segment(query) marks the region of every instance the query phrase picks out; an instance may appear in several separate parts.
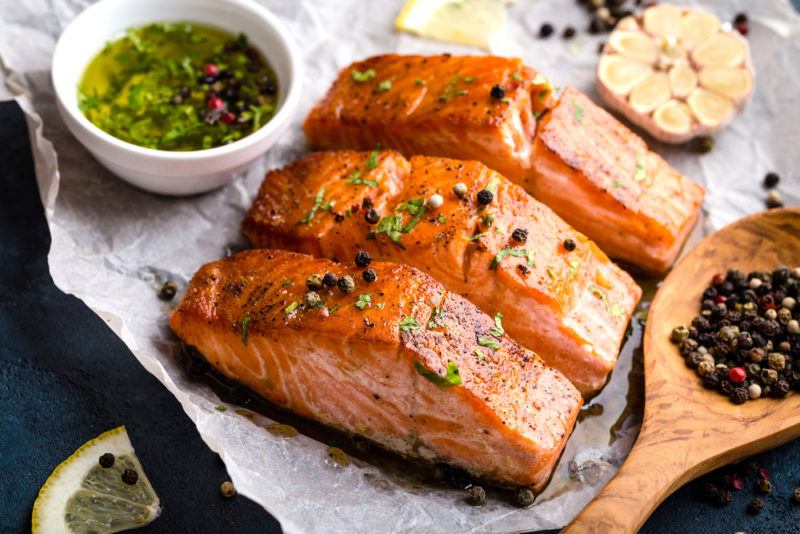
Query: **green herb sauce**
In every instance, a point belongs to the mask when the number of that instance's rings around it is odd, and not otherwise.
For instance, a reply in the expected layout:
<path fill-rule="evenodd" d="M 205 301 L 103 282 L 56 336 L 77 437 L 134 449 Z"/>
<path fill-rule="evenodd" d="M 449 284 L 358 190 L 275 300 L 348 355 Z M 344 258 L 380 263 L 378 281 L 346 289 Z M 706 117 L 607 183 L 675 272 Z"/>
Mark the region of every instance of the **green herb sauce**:
<path fill-rule="evenodd" d="M 104 131 L 122 140 L 147 148 L 176 151 L 207 149 L 236 141 L 259 129 L 274 116 L 277 105 L 277 79 L 263 56 L 250 45 L 243 34 L 236 36 L 211 27 L 185 23 L 158 23 L 128 30 L 124 36 L 108 44 L 89 64 L 78 86 L 79 107 L 89 120 Z"/>

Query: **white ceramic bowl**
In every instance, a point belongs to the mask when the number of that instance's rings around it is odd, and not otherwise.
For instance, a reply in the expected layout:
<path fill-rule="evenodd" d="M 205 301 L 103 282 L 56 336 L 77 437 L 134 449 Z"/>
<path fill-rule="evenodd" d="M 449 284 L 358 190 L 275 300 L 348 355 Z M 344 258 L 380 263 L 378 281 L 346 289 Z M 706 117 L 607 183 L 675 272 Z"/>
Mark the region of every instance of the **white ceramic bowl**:
<path fill-rule="evenodd" d="M 88 8 L 73 20 L 60 37 L 55 49 L 52 66 L 52 79 L 59 111 L 69 130 L 104 166 L 128 182 L 148 191 L 171 195 L 183 195 L 204 192 L 223 185 L 267 151 L 287 129 L 299 103 L 302 80 L 302 65 L 297 47 L 288 31 L 280 21 L 266 9 L 249 0 L 102 0 Z M 204 150 L 178 152 L 148 149 L 118 139 L 103 131 L 90 122 L 78 108 L 77 87 L 86 66 L 107 42 L 121 36 L 126 29 L 154 22 L 181 22 L 185 21 L 214 26 L 235 34 L 244 33 L 252 45 L 262 52 L 278 77 L 278 110 L 271 120 L 259 130 L 231 144 Z"/>

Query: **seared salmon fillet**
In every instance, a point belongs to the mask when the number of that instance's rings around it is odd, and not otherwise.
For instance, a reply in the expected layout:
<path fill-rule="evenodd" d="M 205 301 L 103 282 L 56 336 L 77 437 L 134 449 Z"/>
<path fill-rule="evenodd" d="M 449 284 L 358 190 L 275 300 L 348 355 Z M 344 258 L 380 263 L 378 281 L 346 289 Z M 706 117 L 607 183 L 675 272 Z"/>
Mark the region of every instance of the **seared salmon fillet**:
<path fill-rule="evenodd" d="M 534 352 L 524 349 L 505 335 L 493 335 L 494 321 L 457 294 L 451 293 L 427 275 L 406 265 L 374 262 L 371 266 L 378 278 L 372 283 L 363 282 L 359 268 L 301 254 L 264 249 L 248 251 L 203 266 L 194 276 L 180 305 L 170 314 L 170 327 L 185 343 L 196 348 L 221 373 L 243 383 L 277 406 L 346 432 L 358 434 L 400 454 L 432 462 L 446 462 L 464 468 L 472 474 L 504 485 L 541 487 L 548 478 L 572 429 L 582 402 L 579 394 L 561 373 L 546 366 Z M 311 298 L 305 282 L 309 277 L 326 273 L 356 279 L 354 291 L 347 293 L 334 286 L 317 289 Z M 492 347 L 481 346 L 477 339 L 491 337 Z"/>
<path fill-rule="evenodd" d="M 519 187 L 479 162 L 420 156 L 407 159 L 394 150 L 368 152 L 345 151 L 313 153 L 288 166 L 268 173 L 242 226 L 245 233 L 256 247 L 288 249 L 342 261 L 352 261 L 359 250 L 367 251 L 377 260 L 404 263 L 426 272 L 452 291 L 463 295 L 486 313 L 502 315 L 502 327 L 520 344 L 539 353 L 546 363 L 564 373 L 585 396 L 601 388 L 615 363 L 631 315 L 642 293 L 630 276 L 611 262 L 599 248 Z M 484 190 L 492 197 L 486 206 L 477 202 L 478 192 Z M 435 194 L 443 197 L 441 206 L 434 208 L 425 201 Z M 453 188 L 462 182 L 465 192 L 459 198 Z"/>
<path fill-rule="evenodd" d="M 311 110 L 303 126 L 310 145 L 323 149 L 368 149 L 378 145 L 399 150 L 407 156 L 418 154 L 480 161 L 519 184 L 600 245 L 610 255 L 650 271 L 664 271 L 672 264 L 697 217 L 704 194 L 701 187 L 676 171 L 648 149 L 645 142 L 585 96 L 570 87 L 556 93 L 546 79 L 518 59 L 480 56 L 413 56 L 386 55 L 369 58 L 343 69 L 327 94 Z"/>

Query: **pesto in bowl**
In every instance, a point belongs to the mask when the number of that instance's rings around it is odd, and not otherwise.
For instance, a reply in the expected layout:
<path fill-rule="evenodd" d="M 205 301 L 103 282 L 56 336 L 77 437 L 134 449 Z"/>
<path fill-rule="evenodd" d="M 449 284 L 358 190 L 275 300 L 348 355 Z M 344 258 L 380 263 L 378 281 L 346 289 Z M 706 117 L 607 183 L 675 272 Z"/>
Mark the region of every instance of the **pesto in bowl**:
<path fill-rule="evenodd" d="M 272 118 L 277 108 L 277 79 L 269 64 L 259 51 L 250 45 L 244 34 L 234 35 L 209 26 L 189 23 L 155 23 L 127 30 L 124 36 L 107 44 L 90 62 L 78 85 L 78 104 L 81 111 L 94 125 L 116 138 L 142 147 L 170 151 L 189 151 L 207 149 L 232 143 L 258 130 Z"/>

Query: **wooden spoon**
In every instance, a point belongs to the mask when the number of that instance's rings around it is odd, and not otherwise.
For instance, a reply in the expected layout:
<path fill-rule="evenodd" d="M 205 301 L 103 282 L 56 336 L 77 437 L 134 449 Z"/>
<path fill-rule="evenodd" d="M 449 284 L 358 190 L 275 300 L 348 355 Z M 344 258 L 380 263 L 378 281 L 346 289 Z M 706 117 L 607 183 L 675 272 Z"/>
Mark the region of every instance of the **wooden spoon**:
<path fill-rule="evenodd" d="M 704 239 L 675 266 L 654 298 L 648 316 L 644 340 L 645 403 L 643 424 L 635 445 L 617 474 L 562 532 L 570 534 L 582 533 L 635 532 L 655 509 L 670 493 L 690 480 L 725 464 L 782 444 L 800 436 L 800 394 L 793 393 L 782 399 L 763 398 L 736 405 L 719 393 L 704 389 L 694 370 L 687 368 L 675 345 L 670 342 L 670 332 L 676 325 L 687 325 L 698 312 L 702 293 L 715 273 L 724 273 L 730 268 L 737 268 L 746 273 L 752 271 L 771 271 L 782 265 L 793 267 L 800 265 L 800 209 L 783 209 L 764 212 L 739 220 Z"/>

